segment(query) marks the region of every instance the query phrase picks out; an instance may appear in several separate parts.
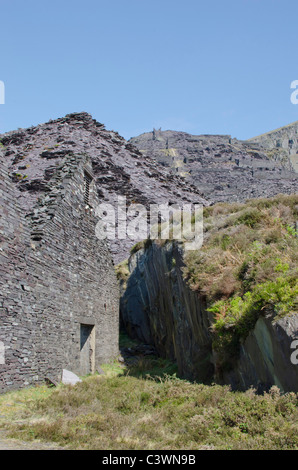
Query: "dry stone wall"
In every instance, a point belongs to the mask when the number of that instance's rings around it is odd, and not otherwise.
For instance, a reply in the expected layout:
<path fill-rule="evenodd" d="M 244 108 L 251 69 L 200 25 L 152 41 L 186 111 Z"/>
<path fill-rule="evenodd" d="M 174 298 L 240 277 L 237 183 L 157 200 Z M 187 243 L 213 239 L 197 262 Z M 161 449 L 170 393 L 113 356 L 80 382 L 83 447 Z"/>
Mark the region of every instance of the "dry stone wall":
<path fill-rule="evenodd" d="M 96 218 L 90 208 L 86 209 L 85 200 L 85 175 L 86 167 L 91 173 L 91 167 L 85 156 L 70 156 L 48 183 L 47 190 L 38 200 L 31 211 L 24 216 L 23 211 L 17 206 L 15 190 L 1 159 L 1 245 L 0 341 L 5 345 L 5 364 L 0 364 L 0 391 L 41 382 L 47 377 L 59 381 L 63 367 L 78 374 L 82 373 L 81 348 L 81 325 L 88 325 L 95 330 L 94 359 L 94 368 L 118 355 L 118 323 L 119 295 L 112 260 L 106 243 L 97 239 L 95 235 Z M 94 182 L 89 191 L 90 207 L 98 204 Z"/>

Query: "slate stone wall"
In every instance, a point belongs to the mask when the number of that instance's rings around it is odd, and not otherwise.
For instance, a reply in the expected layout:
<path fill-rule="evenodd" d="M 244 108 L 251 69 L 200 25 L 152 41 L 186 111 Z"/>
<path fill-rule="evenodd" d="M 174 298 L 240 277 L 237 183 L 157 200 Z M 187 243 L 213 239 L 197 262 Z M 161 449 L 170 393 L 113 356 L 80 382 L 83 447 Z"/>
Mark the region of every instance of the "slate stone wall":
<path fill-rule="evenodd" d="M 36 367 L 30 369 L 30 364 L 35 364 L 35 344 L 34 339 L 36 326 L 27 297 L 28 293 L 24 290 L 26 283 L 26 260 L 29 250 L 30 232 L 16 203 L 13 185 L 9 179 L 3 161 L 1 161 L 0 170 L 0 296 L 0 340 L 4 346 L 4 356 L 0 366 L 0 390 L 6 390 L 13 387 L 17 388 L 24 384 L 29 384 L 29 376 L 31 382 L 36 374 Z"/>
<path fill-rule="evenodd" d="M 91 167 L 84 156 L 71 156 L 56 172 L 32 212 L 24 217 L 16 203 L 13 184 L 9 179 L 1 162 L 0 197 L 1 214 L 0 225 L 1 268 L 0 289 L 0 341 L 5 345 L 5 364 L 0 364 L 0 392 L 42 382 L 47 377 L 57 380 L 61 379 L 62 368 L 66 368 L 80 375 L 82 369 L 80 355 L 80 324 L 95 326 L 95 369 L 102 363 L 114 358 L 118 353 L 118 322 L 119 294 L 111 256 L 105 242 L 95 238 L 96 219 L 92 208 L 98 203 L 94 183 L 90 185 L 88 209 L 84 200 L 85 195 L 85 169 L 91 173 Z"/>

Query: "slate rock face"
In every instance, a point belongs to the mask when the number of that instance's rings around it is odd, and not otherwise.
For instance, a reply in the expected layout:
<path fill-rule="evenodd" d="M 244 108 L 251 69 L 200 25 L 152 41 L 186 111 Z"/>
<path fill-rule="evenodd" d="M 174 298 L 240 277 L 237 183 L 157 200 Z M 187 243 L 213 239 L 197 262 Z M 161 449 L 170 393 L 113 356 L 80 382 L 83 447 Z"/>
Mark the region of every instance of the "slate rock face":
<path fill-rule="evenodd" d="M 131 336 L 153 345 L 161 356 L 177 361 L 179 372 L 183 377 L 207 383 L 216 382 L 222 384 L 230 384 L 234 390 L 246 390 L 253 386 L 259 392 L 268 391 L 274 384 L 284 392 L 298 392 L 298 365 L 293 362 L 293 342 L 298 343 L 298 314 L 294 313 L 283 318 L 279 319 L 263 311 L 254 328 L 242 344 L 239 357 L 235 358 L 232 369 L 227 372 L 220 371 L 220 360 L 213 348 L 211 330 L 213 319 L 206 309 L 206 302 L 199 294 L 191 290 L 183 278 L 181 270 L 184 266 L 182 246 L 176 243 L 168 243 L 163 246 L 153 243 L 149 248 L 140 250 L 132 255 L 129 260 L 130 277 L 128 278 L 126 290 L 122 293 L 121 304 L 121 313 L 124 324 Z"/>
<path fill-rule="evenodd" d="M 275 130 L 250 139 L 248 142 L 255 142 L 260 144 L 268 150 L 267 152 L 270 156 L 271 153 L 277 149 L 284 158 L 288 157 L 295 171 L 298 172 L 298 120 L 296 122 Z"/>
<path fill-rule="evenodd" d="M 169 202 L 170 204 L 199 203 L 208 204 L 197 188 L 145 156 L 135 147 L 129 143 L 116 132 L 105 129 L 104 125 L 97 122 L 87 113 L 73 113 L 59 119 L 27 129 L 10 132 L 0 136 L 1 141 L 5 148 L 4 157 L 8 164 L 11 179 L 15 182 L 18 202 L 24 213 L 28 213 L 45 189 L 45 185 L 57 168 L 63 167 L 65 160 L 73 155 L 85 154 L 90 157 L 100 202 L 109 203 L 117 208 L 118 196 L 126 196 L 128 205 L 134 203 L 143 204 L 148 209 L 150 204 L 159 204 Z M 111 241 L 110 245 L 116 264 L 128 256 L 130 247 L 139 240 L 128 240 Z"/>
<path fill-rule="evenodd" d="M 171 169 L 174 173 L 184 177 L 189 182 L 195 185 L 209 202 L 228 202 L 243 201 L 251 198 L 270 197 L 280 193 L 290 194 L 297 191 L 297 174 L 294 170 L 294 164 L 287 151 L 272 144 L 272 147 L 265 146 L 262 139 L 257 138 L 258 142 L 237 140 L 228 135 L 191 135 L 184 132 L 154 130 L 129 140 L 146 156 L 156 160 L 163 166 Z M 297 143 L 297 134 L 295 140 L 293 136 L 293 149 Z"/>
<path fill-rule="evenodd" d="M 184 265 L 183 260 L 183 251 L 178 244 L 169 243 L 162 247 L 154 243 L 147 249 L 142 249 L 132 255 L 129 260 L 129 269 L 131 274 L 128 280 L 126 289 L 122 295 L 120 305 L 121 315 L 124 325 L 131 336 L 154 346 L 159 355 L 177 362 L 180 374 L 189 379 L 194 379 L 205 382 L 209 382 L 213 379 L 214 367 L 212 361 L 212 340 L 210 332 L 211 318 L 203 302 L 199 300 L 198 295 L 189 288 L 184 281 L 181 269 Z"/>
<path fill-rule="evenodd" d="M 269 315 L 260 317 L 257 322 L 254 329 L 245 341 L 241 346 L 240 355 L 236 365 L 232 371 L 224 374 L 224 381 L 231 384 L 233 388 L 244 390 L 248 388 L 252 385 L 260 392 L 267 390 L 273 384 L 279 387 L 283 391 L 298 391 L 298 365 L 294 363 L 292 358 L 293 352 L 293 345 L 296 341 L 296 350 L 298 342 L 298 314 L 293 314 L 275 321 Z"/>

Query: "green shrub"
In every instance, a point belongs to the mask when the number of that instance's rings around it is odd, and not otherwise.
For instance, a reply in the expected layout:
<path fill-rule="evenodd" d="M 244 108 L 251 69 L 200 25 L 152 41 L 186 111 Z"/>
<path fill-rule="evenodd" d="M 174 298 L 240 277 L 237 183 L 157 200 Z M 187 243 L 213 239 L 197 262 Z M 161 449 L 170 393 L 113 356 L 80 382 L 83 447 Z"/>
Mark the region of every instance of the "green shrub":
<path fill-rule="evenodd" d="M 240 341 L 245 339 L 249 333 L 254 327 L 257 320 L 263 312 L 274 311 L 275 317 L 279 318 L 289 314 L 294 311 L 298 296 L 298 282 L 297 277 L 290 277 L 283 274 L 274 281 L 268 281 L 256 286 L 250 291 L 245 293 L 242 297 L 238 296 L 227 300 L 221 300 L 213 304 L 208 310 L 214 314 L 213 332 L 215 337 L 213 345 L 215 350 L 223 356 L 224 360 L 222 363 L 223 368 L 227 366 L 227 362 L 232 361 L 239 349 Z"/>
<path fill-rule="evenodd" d="M 247 225 L 249 227 L 253 228 L 262 221 L 264 216 L 260 211 L 259 209 L 255 208 L 248 208 L 236 219 L 235 223 Z"/>
<path fill-rule="evenodd" d="M 184 276 L 191 288 L 205 298 L 210 311 L 214 313 L 214 322 L 213 329 L 215 350 L 219 351 L 227 367 L 239 348 L 240 341 L 247 336 L 264 310 L 269 309 L 279 318 L 297 310 L 297 285 L 298 241 L 296 226 L 298 195 L 280 195 L 270 199 L 262 199 L 249 201 L 245 204 L 228 206 L 228 204 L 218 204 L 204 209 L 204 215 L 208 217 L 208 231 L 205 230 L 205 239 L 202 249 L 197 252 L 186 253 L 185 260 Z"/>

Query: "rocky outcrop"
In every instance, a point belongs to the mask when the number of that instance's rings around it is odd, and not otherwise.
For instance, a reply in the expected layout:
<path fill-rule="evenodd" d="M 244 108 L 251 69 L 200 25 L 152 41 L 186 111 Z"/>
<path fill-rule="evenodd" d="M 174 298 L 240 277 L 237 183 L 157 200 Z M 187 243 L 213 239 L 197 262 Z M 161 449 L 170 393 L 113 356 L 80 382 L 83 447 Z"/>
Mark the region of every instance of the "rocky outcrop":
<path fill-rule="evenodd" d="M 277 320 L 263 312 L 253 330 L 241 345 L 239 357 L 234 357 L 233 369 L 219 373 L 218 366 L 219 359 L 212 346 L 212 315 L 207 312 L 205 300 L 189 288 L 183 277 L 183 247 L 177 243 L 168 243 L 162 246 L 155 243 L 131 255 L 129 262 L 130 275 L 121 299 L 121 313 L 123 321 L 130 335 L 155 346 L 160 355 L 177 361 L 180 374 L 185 377 L 209 383 L 213 381 L 229 384 L 235 389 L 243 390 L 253 387 L 260 391 L 268 390 L 274 384 L 284 391 L 298 391 L 298 366 L 291 362 L 293 340 L 298 340 L 298 313 Z"/>
<path fill-rule="evenodd" d="M 275 321 L 273 317 L 269 315 L 260 317 L 257 322 L 254 329 L 241 346 L 239 358 L 233 370 L 223 374 L 224 383 L 231 383 L 233 388 L 244 390 L 252 386 L 256 387 L 260 391 L 266 390 L 274 384 L 284 391 L 298 391 L 298 364 L 294 364 L 293 355 L 294 351 L 293 349 L 294 341 L 298 339 L 298 313 Z"/>
<path fill-rule="evenodd" d="M 195 378 L 202 381 L 209 381 L 213 375 L 213 366 L 211 358 L 211 335 L 209 330 L 211 319 L 203 303 L 198 297 L 184 282 L 181 269 L 183 265 L 183 251 L 180 244 L 168 244 L 162 247 L 155 243 L 148 248 L 142 249 L 130 257 L 129 268 L 131 274 L 121 301 L 121 310 L 123 323 L 130 335 L 144 342 L 153 344 L 160 355 L 177 361 L 179 370 L 186 378 Z"/>
<path fill-rule="evenodd" d="M 130 144 L 116 132 L 105 129 L 104 125 L 95 120 L 88 114 L 83 112 L 70 114 L 62 118 L 30 128 L 6 133 L 0 137 L 4 150 L 4 157 L 9 168 L 10 177 L 15 184 L 15 189 L 18 203 L 25 214 L 31 211 L 38 198 L 43 194 L 45 187 L 53 174 L 56 170 L 65 166 L 65 161 L 75 155 L 84 155 L 89 156 L 91 162 L 100 202 L 112 204 L 117 210 L 118 196 L 125 196 L 127 204 L 142 204 L 148 209 L 151 204 L 167 203 L 171 204 L 198 203 L 208 205 L 207 201 L 202 197 L 198 189 L 177 175 L 173 175 L 168 169 L 158 166 L 155 162 L 143 155 L 137 148 Z M 115 262 L 119 262 L 128 257 L 129 249 L 137 242 L 128 238 L 121 240 L 116 239 L 110 241 L 110 246 Z"/>
<path fill-rule="evenodd" d="M 207 205 L 214 202 L 227 201 L 240 201 L 250 198 L 274 196 L 279 193 L 291 194 L 297 190 L 297 177 L 283 142 L 282 147 L 267 148 L 267 142 L 245 142 L 226 136 L 214 136 L 206 135 L 196 136 L 181 132 L 155 130 L 132 139 L 128 142 L 116 132 L 105 129 L 104 125 L 93 119 L 89 114 L 83 112 L 70 114 L 62 118 L 30 128 L 12 131 L 0 136 L 4 149 L 4 157 L 8 165 L 11 179 L 15 184 L 18 202 L 25 214 L 29 212 L 44 190 L 56 169 L 65 165 L 65 161 L 75 155 L 88 155 L 92 162 L 99 200 L 117 207 L 119 196 L 126 196 L 127 205 L 133 203 L 142 204 L 148 209 L 151 204 L 167 203 L 171 204 L 196 203 Z M 115 262 L 118 263 L 127 257 L 130 249 L 137 240 L 124 239 L 110 241 L 110 246 Z M 296 142 L 293 136 L 288 142 L 294 152 Z"/>
<path fill-rule="evenodd" d="M 163 166 L 171 169 L 173 173 L 182 176 L 200 190 L 205 198 L 212 202 L 225 202 L 244 201 L 251 198 L 270 197 L 280 193 L 290 194 L 297 191 L 297 175 L 294 170 L 294 164 L 285 148 L 284 140 L 280 148 L 263 145 L 263 140 L 253 141 L 240 141 L 228 135 L 191 135 L 184 132 L 172 131 L 155 130 L 133 138 L 129 141 L 134 145 L 146 156 L 157 161 Z M 297 138 L 292 137 L 293 145 L 293 153 L 296 148 Z"/>
<path fill-rule="evenodd" d="M 259 143 L 269 151 L 266 153 L 272 154 L 274 150 L 279 150 L 281 154 L 288 156 L 295 171 L 298 172 L 298 121 L 297 121 L 286 126 L 250 139 L 248 142 L 252 142 Z"/>

